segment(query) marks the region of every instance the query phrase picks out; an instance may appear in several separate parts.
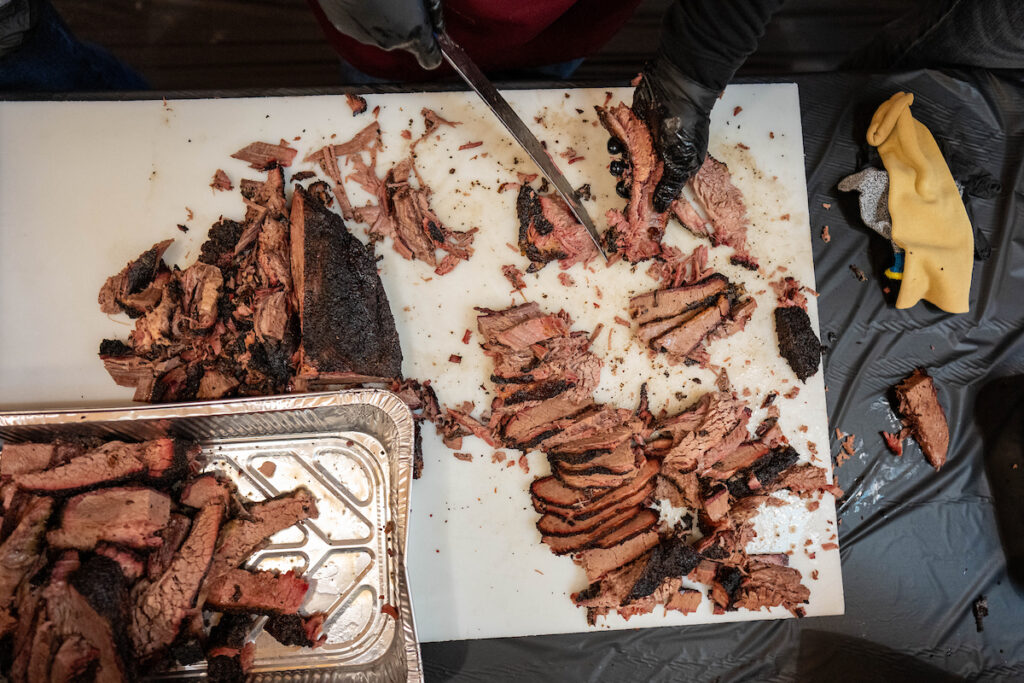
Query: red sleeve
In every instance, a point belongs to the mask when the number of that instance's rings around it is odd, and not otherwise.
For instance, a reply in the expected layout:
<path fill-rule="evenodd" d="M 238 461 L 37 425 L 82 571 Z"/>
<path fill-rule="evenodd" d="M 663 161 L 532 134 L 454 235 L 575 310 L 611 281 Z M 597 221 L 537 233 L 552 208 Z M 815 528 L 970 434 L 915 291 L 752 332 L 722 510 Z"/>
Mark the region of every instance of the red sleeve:
<path fill-rule="evenodd" d="M 587 56 L 595 52 L 614 35 L 629 18 L 641 0 L 490 0 L 451 0 L 443 5 L 447 31 L 485 71 L 498 71 L 557 63 Z M 308 0 L 331 46 L 352 66 L 372 76 L 394 80 L 409 81 L 431 80 L 453 74 L 446 65 L 430 73 L 421 69 L 413 56 L 400 50 L 389 52 L 360 43 L 340 33 L 328 21 L 315 0 Z"/>

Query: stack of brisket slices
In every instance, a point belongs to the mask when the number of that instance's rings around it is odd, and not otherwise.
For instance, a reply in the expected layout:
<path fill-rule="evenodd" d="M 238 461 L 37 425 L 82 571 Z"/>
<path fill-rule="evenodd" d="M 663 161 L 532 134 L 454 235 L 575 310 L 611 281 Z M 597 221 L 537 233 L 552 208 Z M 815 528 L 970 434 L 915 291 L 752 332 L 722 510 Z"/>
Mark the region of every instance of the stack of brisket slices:
<path fill-rule="evenodd" d="M 585 571 L 590 586 L 572 596 L 577 605 L 587 608 L 589 623 L 614 610 L 626 618 L 651 611 L 659 604 L 670 610 L 693 612 L 703 599 L 700 591 L 682 586 L 684 578 L 710 587 L 714 611 L 782 606 L 800 616 L 809 595 L 798 570 L 788 567 L 787 555 L 747 555 L 743 550 L 754 535 L 751 520 L 762 504 L 778 504 L 769 494 L 784 489 L 809 498 L 840 491 L 828 483 L 823 469 L 802 463 L 777 426 L 775 407 L 751 437 L 747 428 L 752 412 L 732 392 L 709 393 L 684 412 L 655 418 L 647 408 L 645 394 L 635 412 L 595 403 L 592 398 L 602 362 L 589 351 L 590 336 L 571 329 L 566 313 L 545 314 L 535 302 L 500 311 L 483 310 L 477 323 L 495 367 L 491 378 L 497 393 L 486 421 L 478 422 L 463 411 L 448 411 L 446 440 L 474 434 L 494 445 L 545 452 L 553 473 L 531 484 L 532 503 L 541 516 L 536 526 L 553 553 L 568 555 Z M 690 511 L 675 528 L 665 528 L 651 503 L 659 498 Z"/>
<path fill-rule="evenodd" d="M 662 241 L 670 213 L 688 230 L 699 237 L 707 238 L 715 246 L 723 245 L 733 248 L 731 262 L 756 271 L 758 264 L 748 251 L 746 243 L 749 222 L 742 194 L 732 182 L 727 166 L 709 155 L 688 184 L 704 212 L 704 217 L 681 195 L 672 205 L 669 212 L 657 212 L 653 204 L 654 192 L 664 172 L 664 165 L 655 148 L 649 128 L 627 105 L 621 103 L 612 107 L 596 107 L 599 121 L 624 150 L 623 159 L 625 163 L 622 180 L 628 190 L 628 203 L 623 210 L 609 210 L 606 215 L 610 226 L 603 236 L 607 250 L 633 263 L 663 256 Z"/>
<path fill-rule="evenodd" d="M 756 307 L 756 301 L 745 294 L 742 286 L 732 284 L 724 275 L 714 273 L 692 284 L 655 290 L 633 297 L 629 303 L 630 318 L 638 325 L 636 334 L 639 340 L 652 351 L 666 353 L 670 361 L 705 365 L 708 357 L 704 342 L 727 337 L 743 329 Z"/>
<path fill-rule="evenodd" d="M 318 514 L 313 496 L 305 487 L 259 503 L 240 500 L 232 484 L 212 474 L 196 475 L 198 446 L 168 438 L 138 443 L 82 438 L 43 443 L 5 444 L 0 455 L 0 491 L 4 503 L 0 531 L 0 639 L 5 643 L 0 668 L 11 681 L 123 681 L 164 669 L 174 663 L 191 664 L 205 657 L 211 681 L 242 681 L 253 659 L 252 635 L 258 618 L 269 617 L 263 629 L 285 645 L 319 646 L 324 614 L 299 615 L 310 584 L 293 572 L 250 570 L 241 566 L 277 532 Z"/>

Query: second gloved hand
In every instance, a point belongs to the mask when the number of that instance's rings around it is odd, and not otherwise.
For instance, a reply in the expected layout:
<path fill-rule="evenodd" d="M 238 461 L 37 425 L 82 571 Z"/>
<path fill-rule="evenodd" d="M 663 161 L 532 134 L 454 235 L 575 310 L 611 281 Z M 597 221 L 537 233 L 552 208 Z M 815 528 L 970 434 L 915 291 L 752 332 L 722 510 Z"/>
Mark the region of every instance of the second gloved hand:
<path fill-rule="evenodd" d="M 338 31 L 368 45 L 374 45 L 385 50 L 403 49 L 413 54 L 424 69 L 435 69 L 441 62 L 440 50 L 434 37 L 434 32 L 443 30 L 441 0 L 317 0 L 324 13 Z"/>
<path fill-rule="evenodd" d="M 678 196 L 684 184 L 702 165 L 707 154 L 710 111 L 718 97 L 719 93 L 689 79 L 667 59 L 660 57 L 645 67 L 641 81 L 636 88 L 632 107 L 635 113 L 646 122 L 651 132 L 655 146 L 664 163 L 664 173 L 655 191 L 654 209 L 664 213 Z"/>

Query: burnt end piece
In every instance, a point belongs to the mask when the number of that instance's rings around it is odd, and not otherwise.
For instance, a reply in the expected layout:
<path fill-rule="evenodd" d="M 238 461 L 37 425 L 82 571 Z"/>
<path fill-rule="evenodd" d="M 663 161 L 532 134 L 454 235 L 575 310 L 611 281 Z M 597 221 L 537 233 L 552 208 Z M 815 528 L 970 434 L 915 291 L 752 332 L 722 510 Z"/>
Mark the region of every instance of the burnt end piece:
<path fill-rule="evenodd" d="M 771 484 L 787 469 L 795 464 L 799 458 L 798 453 L 790 445 L 783 448 L 776 448 L 756 461 L 750 468 L 741 471 L 726 481 L 726 485 L 732 498 L 739 499 L 753 495 L 757 492 L 750 488 L 750 482 L 755 479 L 763 487 Z"/>
<path fill-rule="evenodd" d="M 309 373 L 351 372 L 380 377 L 401 377 L 402 355 L 398 335 L 387 297 L 378 273 L 372 252 L 348 231 L 341 218 L 299 186 L 294 193 L 291 217 L 293 245 L 303 245 L 303 266 L 296 271 L 301 274 L 296 283 L 299 287 L 304 363 Z"/>
<path fill-rule="evenodd" d="M 677 536 L 671 536 L 655 547 L 643 572 L 632 588 L 627 598 L 627 602 L 650 596 L 662 584 L 665 579 L 676 577 L 680 578 L 686 576 L 699 564 L 701 557 L 692 547 L 686 544 Z"/>
<path fill-rule="evenodd" d="M 774 312 L 779 352 L 802 382 L 817 372 L 821 355 L 821 344 L 814 332 L 808 315 L 802 308 L 795 306 L 776 308 Z"/>
<path fill-rule="evenodd" d="M 134 355 L 133 349 L 121 340 L 111 339 L 105 339 L 100 342 L 99 353 L 100 357 L 124 357 Z"/>

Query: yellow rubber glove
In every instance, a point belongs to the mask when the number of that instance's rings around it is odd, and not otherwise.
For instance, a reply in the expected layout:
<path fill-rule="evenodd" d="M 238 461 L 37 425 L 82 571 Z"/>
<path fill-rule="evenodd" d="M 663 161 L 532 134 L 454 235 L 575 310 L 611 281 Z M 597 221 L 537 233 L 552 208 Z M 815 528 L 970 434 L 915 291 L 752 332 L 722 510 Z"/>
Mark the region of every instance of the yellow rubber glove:
<path fill-rule="evenodd" d="M 890 178 L 889 209 L 892 219 L 892 241 L 906 251 L 904 271 L 896 306 L 900 309 L 911 308 L 923 298 L 949 313 L 966 313 L 969 309 L 969 296 L 973 265 L 973 233 L 969 218 L 950 172 L 930 131 L 910 114 L 913 94 L 899 92 L 880 106 L 873 116 L 867 135 L 868 143 L 877 147 Z"/>

